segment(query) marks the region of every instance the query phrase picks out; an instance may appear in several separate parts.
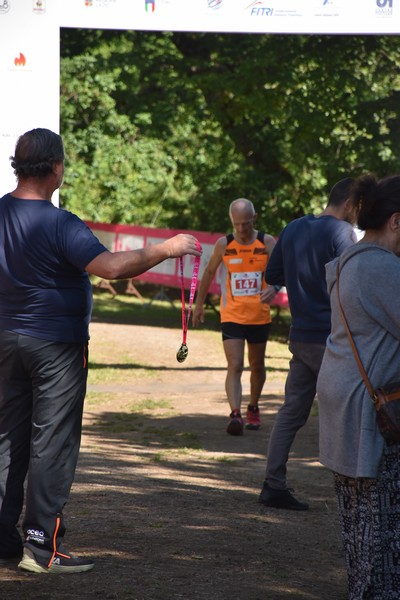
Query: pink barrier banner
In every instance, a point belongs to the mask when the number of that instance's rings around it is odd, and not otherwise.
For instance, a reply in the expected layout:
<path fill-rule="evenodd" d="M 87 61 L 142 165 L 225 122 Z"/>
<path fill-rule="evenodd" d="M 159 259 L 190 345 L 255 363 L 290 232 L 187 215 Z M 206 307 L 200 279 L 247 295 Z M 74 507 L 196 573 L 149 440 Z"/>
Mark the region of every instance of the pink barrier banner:
<path fill-rule="evenodd" d="M 190 233 L 198 239 L 202 247 L 203 253 L 201 259 L 199 271 L 199 279 L 200 281 L 205 267 L 211 255 L 215 243 L 224 233 L 212 233 L 190 230 L 185 231 L 117 224 L 108 224 L 85 221 L 88 226 L 109 251 L 126 251 L 144 248 L 149 245 L 159 243 L 179 233 Z M 179 269 L 179 262 L 176 258 L 167 260 L 134 279 L 165 286 L 181 288 L 181 279 Z M 194 257 L 186 255 L 183 259 L 183 277 L 185 289 L 190 288 L 194 262 Z M 220 295 L 221 269 L 218 269 L 215 277 L 209 289 L 209 293 Z M 272 305 L 287 308 L 288 304 L 286 291 L 281 291 L 276 295 Z"/>
<path fill-rule="evenodd" d="M 219 233 L 212 234 L 198 231 L 185 231 L 116 224 L 93 223 L 87 221 L 86 223 L 100 241 L 111 251 L 126 251 L 138 249 L 161 242 L 179 233 L 189 233 L 193 235 L 199 240 L 203 251 L 199 272 L 199 279 L 201 279 L 204 269 L 211 255 L 214 244 L 223 234 Z M 167 260 L 134 279 L 146 282 L 180 288 L 181 284 L 181 279 L 179 271 L 179 262 L 176 258 Z M 186 255 L 183 259 L 183 276 L 185 289 L 189 289 L 193 270 L 194 257 Z M 213 294 L 220 294 L 220 271 L 219 269 L 209 291 Z"/>

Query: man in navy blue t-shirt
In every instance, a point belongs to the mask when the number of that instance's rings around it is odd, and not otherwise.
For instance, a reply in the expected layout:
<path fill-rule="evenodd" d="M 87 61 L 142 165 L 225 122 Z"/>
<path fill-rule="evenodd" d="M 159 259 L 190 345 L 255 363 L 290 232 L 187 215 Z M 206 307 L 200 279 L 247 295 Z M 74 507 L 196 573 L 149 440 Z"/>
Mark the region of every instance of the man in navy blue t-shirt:
<path fill-rule="evenodd" d="M 266 506 L 294 510 L 308 510 L 308 503 L 298 501 L 286 486 L 286 467 L 291 446 L 297 432 L 307 421 L 316 392 L 316 383 L 331 325 L 330 301 L 325 279 L 325 264 L 341 254 L 343 250 L 357 241 L 353 227 L 354 219 L 348 200 L 353 179 L 347 178 L 338 182 L 331 190 L 327 206 L 319 216 L 309 215 L 292 221 L 282 232 L 273 251 L 264 275 L 270 284 L 286 286 L 291 314 L 291 325 L 289 335 L 289 348 L 292 354 L 285 389 L 285 400 L 278 413 L 271 434 L 268 447 L 266 475 L 259 501 Z"/>
<path fill-rule="evenodd" d="M 8 560 L 23 555 L 19 566 L 26 571 L 72 573 L 93 569 L 92 560 L 72 556 L 63 546 L 65 530 L 62 512 L 73 481 L 80 445 L 83 404 L 86 391 L 88 356 L 88 329 L 92 306 L 92 293 L 88 273 L 107 279 L 122 279 L 135 277 L 166 259 L 186 254 L 201 255 L 193 235 L 180 234 L 160 243 L 139 250 L 110 253 L 78 217 L 53 205 L 51 199 L 54 191 L 61 186 L 64 172 L 64 151 L 61 136 L 46 129 L 34 129 L 18 138 L 12 163 L 17 179 L 17 189 L 0 199 L 0 560 Z M 22 525 L 25 539 L 23 544 L 17 528 L 24 501 L 24 480 L 27 475 L 27 485 L 25 513 Z"/>

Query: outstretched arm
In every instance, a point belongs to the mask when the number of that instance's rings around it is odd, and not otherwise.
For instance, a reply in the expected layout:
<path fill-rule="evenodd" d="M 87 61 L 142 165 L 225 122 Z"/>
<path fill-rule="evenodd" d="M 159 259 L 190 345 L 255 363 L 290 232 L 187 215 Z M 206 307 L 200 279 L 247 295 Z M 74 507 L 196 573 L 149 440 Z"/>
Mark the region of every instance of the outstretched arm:
<path fill-rule="evenodd" d="M 96 275 L 104 279 L 123 279 L 135 277 L 150 269 L 160 263 L 169 258 L 175 258 L 188 254 L 196 256 L 201 255 L 201 250 L 198 249 L 198 243 L 195 237 L 189 234 L 179 234 L 158 244 L 152 244 L 144 248 L 130 251 L 111 252 L 107 251 L 100 254 L 86 266 L 86 271 L 91 274 Z"/>

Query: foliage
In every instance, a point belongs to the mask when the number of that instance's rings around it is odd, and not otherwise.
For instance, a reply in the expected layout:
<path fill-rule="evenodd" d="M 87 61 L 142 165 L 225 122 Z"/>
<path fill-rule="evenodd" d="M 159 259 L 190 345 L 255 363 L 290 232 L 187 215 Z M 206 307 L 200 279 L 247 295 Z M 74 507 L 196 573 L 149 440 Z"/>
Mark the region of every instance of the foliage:
<path fill-rule="evenodd" d="M 373 171 L 382 176 L 399 170 L 398 146 L 399 132 L 400 49 L 396 36 L 291 36 L 94 31 L 64 30 L 62 34 L 61 85 L 61 126 L 69 161 L 61 197 L 64 206 L 90 220 L 225 232 L 229 227 L 227 209 L 232 199 L 243 196 L 253 200 L 260 215 L 260 227 L 276 235 L 290 219 L 323 208 L 330 186 L 341 177 Z"/>

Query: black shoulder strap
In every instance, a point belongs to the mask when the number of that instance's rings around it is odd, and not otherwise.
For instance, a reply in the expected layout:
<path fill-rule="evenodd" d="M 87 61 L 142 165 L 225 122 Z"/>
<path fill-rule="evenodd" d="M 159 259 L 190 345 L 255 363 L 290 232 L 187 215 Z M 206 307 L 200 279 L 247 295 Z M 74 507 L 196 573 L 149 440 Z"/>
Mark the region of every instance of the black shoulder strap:
<path fill-rule="evenodd" d="M 265 233 L 260 231 L 258 231 L 257 236 L 257 240 L 258 240 L 262 243 L 264 243 L 264 237 Z M 234 237 L 232 233 L 226 235 L 227 245 L 231 243 L 234 239 Z"/>

